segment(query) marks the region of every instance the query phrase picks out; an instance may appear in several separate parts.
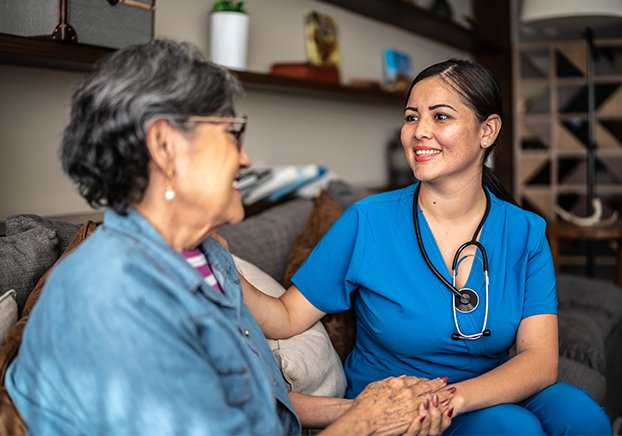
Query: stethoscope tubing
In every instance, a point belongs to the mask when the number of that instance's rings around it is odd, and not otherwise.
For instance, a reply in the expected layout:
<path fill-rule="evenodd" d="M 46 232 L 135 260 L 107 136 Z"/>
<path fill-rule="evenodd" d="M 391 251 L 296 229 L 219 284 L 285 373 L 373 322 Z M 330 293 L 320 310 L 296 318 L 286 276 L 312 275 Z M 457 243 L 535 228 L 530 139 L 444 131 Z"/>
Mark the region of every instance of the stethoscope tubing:
<path fill-rule="evenodd" d="M 420 230 L 417 207 L 421 183 L 419 183 L 415 191 L 413 201 L 413 217 L 415 232 L 420 251 L 426 263 L 432 271 L 441 281 L 454 295 L 452 301 L 454 322 L 458 331 L 459 339 L 476 340 L 491 332 L 486 330 L 488 316 L 489 302 L 488 288 L 489 284 L 487 255 L 483 245 L 476 240 L 489 214 L 491 205 L 490 195 L 487 189 L 483 187 L 487 200 L 485 213 L 476 230 L 471 240 L 461 245 L 455 254 L 452 264 L 452 284 L 437 270 L 430 260 L 423 244 Z M 457 265 L 461 252 L 470 245 L 474 245 L 479 249 L 482 254 L 482 266 L 485 277 L 485 291 L 486 301 L 485 314 L 482 332 L 470 335 L 466 335 L 462 333 L 457 320 L 457 311 L 465 312 L 456 307 L 456 298 L 462 300 L 463 294 L 455 285 Z M 466 313 L 473 311 L 477 306 L 476 306 Z M 470 291 L 477 295 L 474 291 Z"/>

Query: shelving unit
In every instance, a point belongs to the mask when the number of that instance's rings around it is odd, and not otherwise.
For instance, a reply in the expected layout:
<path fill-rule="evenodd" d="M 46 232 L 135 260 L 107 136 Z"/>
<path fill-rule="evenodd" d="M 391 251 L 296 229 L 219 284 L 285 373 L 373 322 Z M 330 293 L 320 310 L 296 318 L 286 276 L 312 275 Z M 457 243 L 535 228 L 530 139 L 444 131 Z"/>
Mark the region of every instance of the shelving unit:
<path fill-rule="evenodd" d="M 101 58 L 113 52 L 115 50 L 102 47 L 58 42 L 10 35 L 0 33 L 0 63 L 87 72 L 92 70 L 94 63 Z M 248 88 L 265 89 L 276 91 L 320 94 L 340 98 L 358 99 L 393 103 L 403 103 L 404 97 L 402 93 L 388 92 L 378 88 L 360 88 L 273 75 L 246 71 L 232 71 Z"/>
<path fill-rule="evenodd" d="M 515 122 L 514 153 L 514 183 L 516 197 L 523 207 L 532 210 L 552 222 L 558 221 L 553 207 L 557 204 L 579 216 L 586 216 L 587 182 L 587 103 L 586 54 L 585 41 L 565 42 L 517 45 L 514 50 Z M 601 40 L 595 42 L 600 54 L 595 66 L 596 106 L 597 181 L 596 194 L 603 201 L 604 217 L 608 217 L 615 209 L 622 214 L 622 40 Z"/>
<path fill-rule="evenodd" d="M 320 0 L 326 3 L 332 4 L 362 15 L 420 35 L 471 53 L 492 52 L 504 51 L 505 47 L 500 42 L 478 32 L 459 25 L 430 11 L 403 0 Z"/>
<path fill-rule="evenodd" d="M 459 25 L 430 11 L 401 0 L 320 0 L 359 14 L 420 35 L 471 53 L 499 53 L 507 51 L 507 46 L 492 38 Z M 0 33 L 0 63 L 89 72 L 97 60 L 113 51 L 107 48 L 77 44 L 69 44 L 40 39 L 28 38 Z M 365 100 L 392 103 L 402 103 L 404 98 L 403 94 L 389 92 L 376 88 L 369 89 L 297 79 L 247 71 L 233 71 L 248 88 L 263 89 L 279 92 L 313 93 L 340 98 Z"/>
<path fill-rule="evenodd" d="M 404 103 L 405 94 L 398 92 L 388 92 L 378 88 L 362 88 L 307 80 L 267 74 L 244 71 L 232 71 L 247 88 L 264 89 L 283 92 L 292 91 L 299 93 L 321 94 L 338 98 L 345 98 L 369 100 L 391 103 Z"/>
<path fill-rule="evenodd" d="M 82 44 L 62 43 L 44 39 L 30 38 L 0 33 L 0 63 L 78 71 L 90 71 L 94 63 L 102 57 L 113 52 L 113 49 Z"/>
<path fill-rule="evenodd" d="M 504 108 L 506 113 L 499 143 L 506 145 L 495 149 L 495 170 L 502 183 L 512 192 L 514 182 L 513 151 L 511 146 L 513 135 L 513 120 L 511 116 L 513 106 L 512 63 L 511 37 L 510 33 L 512 14 L 509 1 L 489 0 L 472 0 L 472 12 L 478 23 L 476 29 L 469 29 L 418 6 L 407 0 L 318 0 L 364 16 L 468 52 L 473 56 L 474 60 L 489 69 L 500 83 L 504 99 Z"/>
<path fill-rule="evenodd" d="M 405 0 L 319 0 L 359 14 L 471 53 L 476 60 L 491 70 L 500 81 L 506 103 L 511 108 L 510 51 L 510 11 L 508 2 L 500 2 L 496 0 L 478 0 L 473 2 L 473 12 L 479 23 L 478 28 L 474 30 L 468 29 Z M 107 48 L 77 44 L 66 44 L 40 39 L 28 38 L 0 33 L 0 64 L 8 64 L 87 72 L 91 71 L 95 62 L 114 50 Z M 381 89 L 362 88 L 304 80 L 246 71 L 233 71 L 247 88 L 266 90 L 270 92 L 293 93 L 299 96 L 318 95 L 333 99 L 361 101 L 374 103 L 403 104 L 404 94 L 387 92 Z M 511 189 L 512 179 L 512 152 L 503 148 L 495 151 L 500 158 L 495 164 L 503 183 Z M 501 137 L 512 136 L 512 120 L 507 116 Z M 507 144 L 511 140 L 501 140 Z"/>

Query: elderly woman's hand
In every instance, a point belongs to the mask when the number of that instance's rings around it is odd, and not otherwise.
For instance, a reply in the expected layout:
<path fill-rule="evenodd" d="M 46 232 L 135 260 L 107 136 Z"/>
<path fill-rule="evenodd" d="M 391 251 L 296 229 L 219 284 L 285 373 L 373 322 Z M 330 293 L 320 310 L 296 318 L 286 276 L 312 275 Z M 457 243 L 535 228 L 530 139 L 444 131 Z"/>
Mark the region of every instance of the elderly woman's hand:
<path fill-rule="evenodd" d="M 402 376 L 394 378 L 389 378 L 370 384 L 354 401 L 351 408 L 346 414 L 356 418 L 359 423 L 365 423 L 370 434 L 379 435 L 432 435 L 441 434 L 449 425 L 451 421 L 448 409 L 449 400 L 453 397 L 453 393 L 442 389 L 446 383 L 446 379 L 435 379 L 431 380 Z"/>

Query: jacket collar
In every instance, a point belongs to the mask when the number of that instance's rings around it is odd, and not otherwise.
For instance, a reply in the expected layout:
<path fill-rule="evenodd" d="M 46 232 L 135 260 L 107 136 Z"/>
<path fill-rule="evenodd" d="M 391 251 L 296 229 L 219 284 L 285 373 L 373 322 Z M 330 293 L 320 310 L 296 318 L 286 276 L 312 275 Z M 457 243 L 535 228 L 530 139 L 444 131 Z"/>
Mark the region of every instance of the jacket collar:
<path fill-rule="evenodd" d="M 200 273 L 188 263 L 182 255 L 171 247 L 149 221 L 136 210 L 128 207 L 126 216 L 119 215 L 113 210 L 109 208 L 105 210 L 103 227 L 111 232 L 130 239 L 143 251 L 146 257 L 150 258 L 158 269 L 192 292 L 200 291 L 210 299 L 219 304 L 231 307 L 238 306 L 241 298 L 241 287 L 235 264 L 229 252 L 220 244 L 209 237 L 201 243 L 199 248 L 205 255 L 217 280 L 225 291 L 225 294 L 219 293 L 206 283 Z"/>

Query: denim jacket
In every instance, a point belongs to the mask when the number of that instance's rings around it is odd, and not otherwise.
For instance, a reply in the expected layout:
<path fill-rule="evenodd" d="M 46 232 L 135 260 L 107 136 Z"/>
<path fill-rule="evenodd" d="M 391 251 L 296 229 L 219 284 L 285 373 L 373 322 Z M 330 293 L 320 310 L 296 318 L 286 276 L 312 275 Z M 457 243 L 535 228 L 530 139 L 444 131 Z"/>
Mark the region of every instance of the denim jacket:
<path fill-rule="evenodd" d="M 260 329 L 244 303 L 239 277 L 230 254 L 210 237 L 200 246 L 225 294 L 215 291 L 185 259 L 168 245 L 154 228 L 136 210 L 130 209 L 125 217 L 107 209 L 103 225 L 53 269 L 26 326 L 19 354 L 7 372 L 6 383 L 9 393 L 33 434 L 165 435 L 294 435 L 300 433 L 300 424 L 291 404 L 278 366 Z"/>

